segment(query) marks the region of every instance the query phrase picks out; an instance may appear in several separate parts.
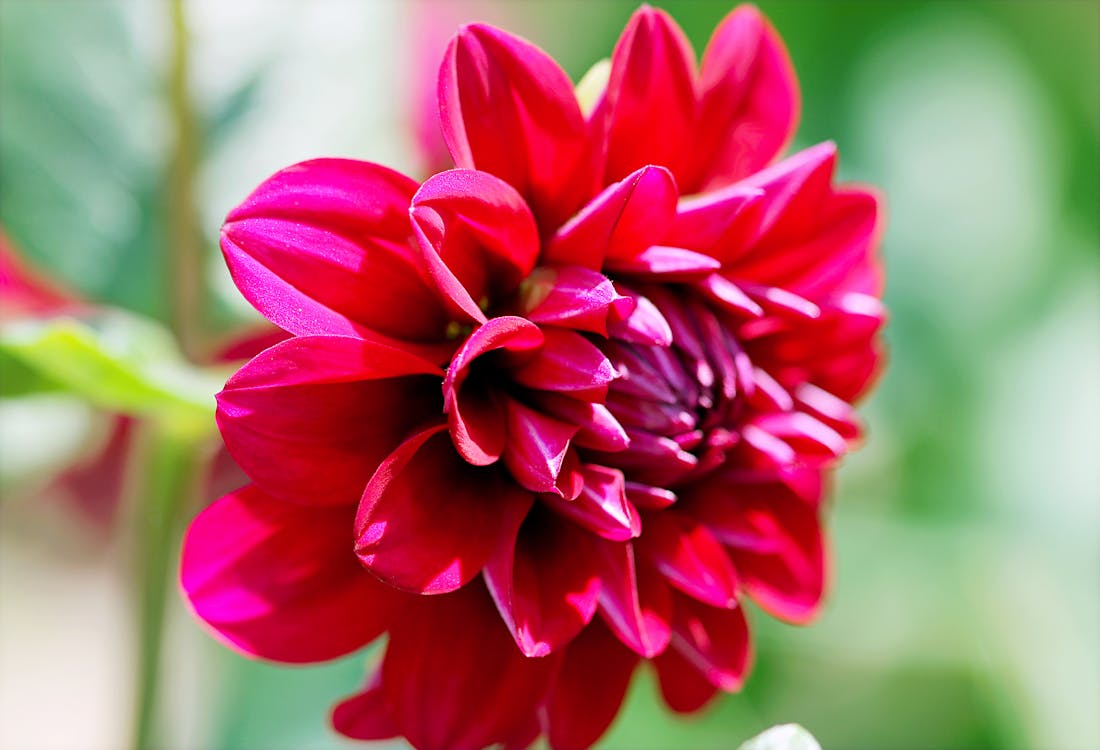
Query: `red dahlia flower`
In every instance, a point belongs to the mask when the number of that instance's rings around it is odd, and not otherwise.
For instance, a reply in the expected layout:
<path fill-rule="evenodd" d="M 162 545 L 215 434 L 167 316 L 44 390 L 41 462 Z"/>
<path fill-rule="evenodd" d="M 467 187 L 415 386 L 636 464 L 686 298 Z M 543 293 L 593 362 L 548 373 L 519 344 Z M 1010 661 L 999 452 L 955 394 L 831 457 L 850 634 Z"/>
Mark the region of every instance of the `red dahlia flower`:
<path fill-rule="evenodd" d="M 526 747 L 543 733 L 556 750 L 589 747 L 610 725 L 638 662 L 653 660 L 667 704 L 685 712 L 741 685 L 752 657 L 743 598 L 788 621 L 805 622 L 818 610 L 825 581 L 825 554 L 819 520 L 824 478 L 860 434 L 850 403 L 865 391 L 878 365 L 881 276 L 875 257 L 879 210 L 872 192 L 832 184 L 836 149 L 823 144 L 772 165 L 794 129 L 799 98 L 787 56 L 774 31 L 752 7 L 739 7 L 719 25 L 698 70 L 682 32 L 665 13 L 645 6 L 634 15 L 614 51 L 606 84 L 586 116 L 564 71 L 532 44 L 487 26 L 465 26 L 450 44 L 438 81 L 443 133 L 458 168 L 417 183 L 379 165 L 327 158 L 287 168 L 261 185 L 225 222 L 221 245 L 237 286 L 266 317 L 293 335 L 245 364 L 219 395 L 218 421 L 227 447 L 254 483 L 217 501 L 194 521 L 184 546 L 182 583 L 193 608 L 222 638 L 247 654 L 292 663 L 343 656 L 388 631 L 386 654 L 362 691 L 337 706 L 332 721 L 345 735 L 369 740 L 402 735 L 421 750 Z"/>

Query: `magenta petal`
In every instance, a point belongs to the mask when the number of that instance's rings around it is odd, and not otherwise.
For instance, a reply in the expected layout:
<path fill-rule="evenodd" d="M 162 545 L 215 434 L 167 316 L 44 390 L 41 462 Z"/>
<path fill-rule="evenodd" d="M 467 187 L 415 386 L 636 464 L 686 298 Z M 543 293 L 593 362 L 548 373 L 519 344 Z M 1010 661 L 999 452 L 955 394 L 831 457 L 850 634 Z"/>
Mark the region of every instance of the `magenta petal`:
<path fill-rule="evenodd" d="M 516 646 L 482 584 L 475 583 L 456 592 L 437 597 L 415 597 L 393 628 L 382 668 L 382 688 L 391 717 L 401 733 L 417 750 L 478 750 L 499 744 L 521 748 L 530 738 L 531 718 L 548 688 L 558 660 L 554 657 L 538 659 L 526 658 Z"/>
<path fill-rule="evenodd" d="M 671 584 L 690 596 L 715 607 L 729 608 L 736 605 L 738 582 L 736 573 L 728 555 L 720 543 L 706 528 L 688 516 L 674 510 L 648 514 L 645 520 L 646 533 L 636 544 L 637 551 L 653 564 Z"/>
<path fill-rule="evenodd" d="M 634 307 L 631 313 L 624 319 L 612 322 L 608 327 L 608 335 L 615 339 L 635 343 L 668 347 L 673 341 L 672 331 L 667 321 L 657 308 L 647 297 L 630 291 L 620 285 L 620 291 L 634 301 Z"/>
<path fill-rule="evenodd" d="M 539 268 L 524 283 L 523 315 L 533 322 L 607 335 L 609 315 L 629 314 L 634 307 L 633 301 L 619 294 L 610 280 L 601 274 L 579 266 L 568 266 L 560 268 Z"/>
<path fill-rule="evenodd" d="M 264 351 L 235 373 L 218 396 L 217 421 L 227 448 L 244 471 L 266 492 L 282 499 L 309 504 L 356 503 L 376 466 L 402 441 L 410 429 L 439 411 L 437 391 L 441 371 L 430 363 L 404 351 L 351 337 L 329 336 L 296 336 Z M 404 404 L 402 409 L 393 409 L 393 403 Z"/>
<path fill-rule="evenodd" d="M 403 444 L 381 464 L 365 490 L 355 522 L 356 536 L 355 550 L 363 564 L 377 577 L 400 589 L 417 593 L 441 593 L 456 590 L 476 576 L 502 537 L 522 521 L 532 502 L 532 496 L 513 484 L 493 468 L 471 467 L 457 455 L 442 426 L 423 431 Z"/>
<path fill-rule="evenodd" d="M 485 318 L 477 304 L 484 298 L 497 299 L 512 293 L 523 279 L 533 271 L 539 248 L 537 228 L 524 200 L 509 184 L 486 172 L 459 169 L 440 173 L 429 178 L 412 197 L 411 208 L 412 222 L 427 269 L 441 292 L 453 305 L 452 310 L 460 310 L 468 315 L 471 321 L 483 322 Z"/>
<path fill-rule="evenodd" d="M 702 673 L 711 684 L 725 692 L 739 691 L 750 668 L 752 656 L 749 632 L 743 608 L 739 606 L 724 609 L 712 607 L 681 596 L 675 599 L 671 647 L 683 656 Z"/>
<path fill-rule="evenodd" d="M 681 281 L 707 275 L 721 267 L 720 262 L 710 256 L 681 248 L 654 245 L 629 258 L 608 258 L 605 268 L 614 273 L 623 274 L 638 279 L 649 279 L 663 281 Z"/>
<path fill-rule="evenodd" d="M 538 356 L 515 370 L 513 376 L 516 382 L 532 389 L 561 392 L 588 400 L 602 399 L 606 394 L 608 386 L 617 375 L 611 364 L 595 345 L 576 332 L 546 327 L 543 331 L 545 342 Z"/>
<path fill-rule="evenodd" d="M 665 235 L 675 216 L 678 193 L 674 179 L 667 169 L 657 166 L 645 166 L 606 188 L 556 232 L 544 253 L 545 262 L 563 265 L 575 265 L 597 270 L 601 269 L 605 257 L 631 258 Z"/>
<path fill-rule="evenodd" d="M 543 657 L 567 643 L 591 621 L 597 609 L 600 582 L 592 539 L 570 523 L 551 514 L 534 510 L 528 517 L 515 536 L 498 546 L 485 568 L 484 578 L 502 616 L 522 652 L 529 657 Z"/>
<path fill-rule="evenodd" d="M 513 477 L 520 485 L 533 492 L 548 493 L 558 493 L 557 482 L 571 439 L 578 429 L 575 425 L 562 422 L 524 405 L 512 398 L 505 398 L 505 409 L 507 424 L 507 439 L 502 458 Z"/>
<path fill-rule="evenodd" d="M 342 701 L 333 708 L 332 723 L 335 730 L 346 737 L 358 740 L 380 740 L 393 738 L 399 735 L 399 731 L 390 717 L 381 688 L 381 674 L 376 672 L 369 684 L 360 692 Z"/>
<path fill-rule="evenodd" d="M 666 12 L 644 5 L 631 18 L 619 39 L 612 56 L 610 76 L 605 93 L 591 119 L 604 132 L 606 140 L 605 182 L 616 180 L 647 164 L 662 164 L 678 175 L 693 145 L 691 138 L 696 116 L 695 63 L 693 51 L 682 31 Z"/>
<path fill-rule="evenodd" d="M 498 353 L 502 360 L 512 357 L 527 358 L 535 356 L 544 343 L 544 336 L 537 326 L 522 318 L 509 316 L 492 319 L 475 330 L 452 357 L 443 384 L 444 405 L 452 438 L 459 453 L 469 463 L 479 466 L 492 464 L 499 459 L 505 448 L 507 432 L 507 415 L 502 395 L 492 385 L 476 378 L 467 386 L 470 369 L 479 359 L 490 353 Z M 505 361 L 498 361 L 495 366 L 503 368 Z M 495 363 L 486 363 L 485 367 L 493 367 Z"/>
<path fill-rule="evenodd" d="M 729 247 L 740 247 L 750 238 L 758 223 L 758 210 L 765 191 L 737 183 L 722 190 L 681 198 L 677 206 L 676 217 L 666 237 L 662 239 L 663 243 L 713 254 L 719 249 Z"/>
<path fill-rule="evenodd" d="M 541 223 L 551 225 L 567 217 L 560 215 L 562 206 L 570 210 L 576 179 L 572 179 L 584 148 L 585 123 L 568 77 L 552 58 L 533 44 L 487 25 L 475 24 L 463 27 L 449 45 L 440 73 L 438 88 L 443 135 L 457 166 L 490 172 L 511 184 L 530 202 Z"/>
<path fill-rule="evenodd" d="M 193 611 L 230 645 L 247 655 L 291 663 L 317 662 L 336 658 L 364 646 L 387 628 L 405 597 L 363 571 L 353 553 L 353 514 L 350 508 L 307 507 L 277 500 L 250 485 L 227 495 L 208 507 L 193 521 L 184 540 L 181 565 L 181 585 Z"/>
<path fill-rule="evenodd" d="M 579 429 L 572 442 L 578 446 L 609 452 L 619 451 L 627 447 L 629 440 L 621 424 L 604 405 L 576 399 L 562 394 L 538 391 L 527 394 L 531 403 L 543 412 L 556 418 L 561 421 L 577 425 Z"/>
<path fill-rule="evenodd" d="M 597 619 L 571 642 L 545 702 L 546 731 L 551 750 L 587 750 L 602 736 L 617 715 L 639 660 L 638 655 L 623 646 L 607 628 Z"/>
<path fill-rule="evenodd" d="M 408 245 L 410 227 L 406 210 L 417 185 L 407 177 L 375 164 L 342 159 L 319 159 L 286 168 L 263 183 L 228 217 L 222 231 L 221 245 L 229 270 L 242 293 L 266 318 L 294 334 L 376 334 L 404 340 L 425 341 L 441 337 L 448 319 L 432 288 L 421 278 L 415 253 Z"/>
<path fill-rule="evenodd" d="M 638 537 L 641 532 L 641 522 L 639 514 L 630 501 L 626 498 L 622 472 L 592 464 L 588 464 L 583 467 L 584 485 L 579 495 L 573 500 L 566 500 L 553 496 L 543 496 L 542 501 L 561 515 L 584 527 L 589 531 L 608 540 L 621 542 Z"/>
<path fill-rule="evenodd" d="M 674 712 L 685 714 L 695 713 L 708 704 L 717 695 L 717 689 L 703 674 L 700 670 L 675 648 L 670 648 L 654 659 L 662 695 L 667 706 Z"/>
<path fill-rule="evenodd" d="M 670 620 L 672 612 L 671 594 L 662 577 L 654 570 L 646 566 L 636 566 L 634 549 L 632 543 L 603 542 L 600 546 L 602 568 L 601 572 L 600 613 L 606 623 L 623 644 L 645 658 L 651 658 L 665 650 L 670 638 Z"/>
<path fill-rule="evenodd" d="M 743 4 L 729 14 L 715 31 L 703 57 L 700 84 L 700 109 L 692 141 L 694 158 L 687 181 L 694 190 L 708 190 L 737 181 L 767 165 L 784 149 L 796 129 L 801 105 L 796 77 L 786 51 L 778 35 L 756 7 Z"/>

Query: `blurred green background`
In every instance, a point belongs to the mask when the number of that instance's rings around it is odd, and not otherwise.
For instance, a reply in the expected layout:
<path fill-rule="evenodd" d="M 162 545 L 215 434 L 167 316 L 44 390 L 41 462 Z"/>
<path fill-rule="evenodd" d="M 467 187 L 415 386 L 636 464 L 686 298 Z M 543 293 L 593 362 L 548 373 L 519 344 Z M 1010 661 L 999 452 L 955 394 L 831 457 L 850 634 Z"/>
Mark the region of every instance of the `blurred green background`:
<path fill-rule="evenodd" d="M 884 187 L 891 211 L 883 248 L 888 272 L 890 367 L 864 410 L 871 429 L 868 444 L 840 471 L 830 519 L 835 564 L 831 597 L 821 620 L 806 630 L 783 626 L 753 611 L 758 661 L 745 691 L 690 719 L 672 718 L 660 705 L 648 674 L 635 683 L 624 712 L 600 747 L 619 750 L 728 749 L 773 723 L 801 722 L 829 749 L 944 748 L 1100 748 L 1100 9 L 1094 2 L 801 2 L 759 2 L 787 42 L 801 82 L 804 106 L 797 148 L 831 138 L 840 145 L 842 177 Z M 526 35 L 559 59 L 574 79 L 611 50 L 634 2 L 563 0 L 509 2 L 185 1 L 188 36 L 180 49 L 168 2 L 89 0 L 0 0 L 0 222 L 14 246 L 42 272 L 95 303 L 121 307 L 181 329 L 171 306 L 178 283 L 169 239 L 192 208 L 202 259 L 190 350 L 252 320 L 219 261 L 215 238 L 223 214 L 264 177 L 288 163 L 321 154 L 365 158 L 421 175 L 432 161 L 417 144 L 417 123 L 447 35 L 462 21 L 487 20 Z M 134 628 L 125 514 L 109 529 L 82 521 L 54 496 L 50 476 L 104 439 L 99 413 L 63 394 L 9 395 L 0 401 L 0 747 L 108 750 L 125 746 L 131 711 Z M 159 716 L 166 749 L 278 750 L 346 747 L 327 727 L 327 707 L 361 682 L 363 654 L 320 668 L 284 669 L 245 661 L 209 640 L 171 595 Z M 663 2 L 700 51 L 729 2 Z M 188 71 L 187 97 L 171 85 L 173 68 Z M 178 189 L 192 184 L 193 208 Z"/>

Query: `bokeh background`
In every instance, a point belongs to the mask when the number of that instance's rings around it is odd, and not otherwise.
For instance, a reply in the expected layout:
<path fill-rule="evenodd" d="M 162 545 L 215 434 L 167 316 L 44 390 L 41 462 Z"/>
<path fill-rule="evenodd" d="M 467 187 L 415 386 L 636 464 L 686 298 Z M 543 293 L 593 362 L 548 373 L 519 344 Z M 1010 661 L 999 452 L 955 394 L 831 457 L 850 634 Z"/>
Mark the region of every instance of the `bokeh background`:
<path fill-rule="evenodd" d="M 1100 748 L 1100 9 L 1095 2 L 764 2 L 759 3 L 785 38 L 801 81 L 804 103 L 797 148 L 831 138 L 840 145 L 842 177 L 884 187 L 891 216 L 883 247 L 888 273 L 890 367 L 865 408 L 871 439 L 841 470 L 830 516 L 835 565 L 830 602 L 817 624 L 803 630 L 753 616 L 759 658 L 747 688 L 693 719 L 674 719 L 661 707 L 649 675 L 635 681 L 625 711 L 600 746 L 608 750 L 727 749 L 772 724 L 797 721 L 828 749 Z M 121 308 L 135 314 L 106 333 L 168 355 L 177 340 L 193 362 L 206 362 L 218 340 L 255 322 L 218 260 L 215 236 L 224 213 L 270 172 L 302 158 L 332 154 L 374 160 L 420 175 L 438 165 L 437 134 L 427 125 L 434 72 L 447 37 L 460 22 L 485 19 L 526 35 L 552 53 L 575 79 L 609 51 L 635 4 L 626 0 L 519 2 L 294 0 L 0 0 L 0 222 L 12 248 L 46 280 L 89 305 Z M 77 394 L 28 386 L 13 362 L 0 360 L 0 748 L 113 750 L 127 745 L 143 663 L 135 593 L 141 580 L 174 562 L 179 524 L 161 523 L 161 559 L 137 543 L 158 484 L 134 469 L 147 440 L 119 449 L 116 423 Z M 316 668 L 287 669 L 246 661 L 214 643 L 188 616 L 170 588 L 156 722 L 163 750 L 320 750 L 349 746 L 326 727 L 328 705 L 360 684 L 366 654 Z M 663 2 L 700 50 L 730 2 Z M 162 472 L 160 491 L 183 476 L 169 449 L 149 458 Z M 119 470 L 90 474 L 105 445 Z"/>

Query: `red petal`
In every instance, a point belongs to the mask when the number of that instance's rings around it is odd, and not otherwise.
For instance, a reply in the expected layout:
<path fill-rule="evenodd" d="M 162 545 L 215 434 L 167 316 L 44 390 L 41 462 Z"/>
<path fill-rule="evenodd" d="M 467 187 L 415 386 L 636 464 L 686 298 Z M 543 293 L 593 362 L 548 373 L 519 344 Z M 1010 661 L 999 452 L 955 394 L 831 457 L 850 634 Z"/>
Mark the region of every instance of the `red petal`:
<path fill-rule="evenodd" d="M 579 266 L 568 266 L 560 268 L 538 268 L 524 283 L 524 296 L 521 313 L 532 322 L 596 333 L 606 337 L 609 317 L 621 310 L 627 316 L 634 307 L 633 301 L 619 294 L 610 280 L 601 274 Z"/>
<path fill-rule="evenodd" d="M 717 693 L 717 688 L 691 663 L 676 649 L 670 648 L 653 660 L 657 670 L 662 696 L 670 709 L 678 713 L 689 714 L 698 711 L 713 699 Z"/>
<path fill-rule="evenodd" d="M 300 336 L 284 341 L 263 352 L 235 373 L 218 396 L 217 421 L 227 448 L 244 471 L 268 493 L 286 500 L 304 503 L 333 504 L 357 502 L 374 469 L 417 424 L 439 412 L 439 402 L 435 395 L 441 371 L 430 363 L 404 351 L 352 337 L 330 336 Z"/>
<path fill-rule="evenodd" d="M 405 598 L 363 571 L 353 553 L 352 509 L 306 507 L 273 499 L 251 485 L 225 496 L 207 508 L 193 521 L 184 540 L 181 564 L 181 586 L 194 612 L 232 646 L 247 655 L 291 663 L 326 661 L 358 649 L 385 631 Z"/>
<path fill-rule="evenodd" d="M 630 291 L 620 285 L 620 292 L 632 299 L 635 304 L 633 311 L 625 319 L 612 323 L 608 328 L 608 335 L 618 340 L 655 346 L 668 347 L 673 341 L 672 331 L 667 321 L 657 308 L 647 297 Z"/>
<path fill-rule="evenodd" d="M 545 724 L 550 746 L 554 750 L 585 750 L 593 745 L 606 731 L 618 713 L 639 658 L 634 652 L 624 647 L 601 622 L 595 621 L 571 642 L 547 698 Z"/>
<path fill-rule="evenodd" d="M 570 441 L 578 428 L 545 415 L 520 403 L 513 398 L 505 397 L 505 408 L 507 423 L 507 440 L 503 454 L 503 459 L 512 476 L 520 485 L 533 492 L 550 493 L 560 492 L 557 483 Z"/>
<path fill-rule="evenodd" d="M 657 166 L 645 166 L 606 188 L 556 232 L 544 254 L 544 262 L 561 265 L 575 265 L 597 270 L 601 269 L 605 257 L 629 259 L 665 236 L 675 216 L 678 193 L 674 179 L 667 169 Z"/>
<path fill-rule="evenodd" d="M 641 520 L 637 511 L 625 495 L 623 476 L 619 471 L 588 463 L 583 469 L 584 485 L 579 495 L 573 500 L 565 500 L 552 496 L 543 496 L 543 502 L 560 514 L 599 536 L 612 541 L 624 541 L 638 537 L 641 532 Z"/>
<path fill-rule="evenodd" d="M 653 564 L 671 584 L 690 596 L 717 607 L 729 608 L 735 606 L 738 586 L 737 576 L 728 554 L 719 542 L 706 528 L 688 516 L 673 510 L 647 514 L 645 521 L 645 533 L 635 545 L 638 552 Z"/>
<path fill-rule="evenodd" d="M 370 572 L 399 589 L 419 593 L 441 593 L 456 590 L 475 577 L 501 539 L 523 520 L 532 502 L 531 495 L 510 482 L 494 468 L 471 467 L 457 455 L 442 426 L 426 430 L 405 442 L 381 464 L 365 490 L 356 519 L 356 553 Z"/>
<path fill-rule="evenodd" d="M 484 578 L 502 616 L 522 652 L 529 657 L 542 657 L 569 642 L 595 616 L 600 585 L 595 549 L 591 538 L 572 524 L 553 515 L 536 509 L 519 528 L 517 534 L 498 546 L 485 568 Z"/>
<path fill-rule="evenodd" d="M 233 278 L 244 296 L 271 321 L 294 334 L 378 334 L 399 339 L 423 341 L 441 338 L 447 322 L 443 306 L 421 275 L 415 252 L 408 245 L 410 227 L 406 210 L 417 185 L 407 177 L 376 164 L 340 159 L 319 159 L 288 167 L 267 180 L 228 217 L 222 231 L 222 249 Z"/>
<path fill-rule="evenodd" d="M 750 637 L 743 608 L 739 606 L 729 609 L 714 608 L 682 596 L 675 599 L 671 647 L 695 666 L 712 685 L 728 692 L 739 691 L 749 670 L 752 658 Z"/>
<path fill-rule="evenodd" d="M 707 275 L 721 267 L 720 262 L 710 256 L 681 248 L 653 245 L 630 258 L 609 258 L 604 266 L 611 272 L 630 276 L 636 279 L 649 279 L 663 281 L 682 281 Z"/>
<path fill-rule="evenodd" d="M 606 139 L 605 183 L 618 179 L 647 164 L 665 165 L 675 174 L 679 173 L 693 144 L 691 138 L 696 116 L 695 64 L 693 51 L 682 31 L 666 12 L 643 5 L 632 17 L 621 35 L 613 53 L 607 89 L 592 118 Z"/>
<path fill-rule="evenodd" d="M 600 613 L 604 620 L 622 643 L 643 657 L 650 658 L 664 651 L 670 639 L 671 597 L 667 584 L 656 571 L 646 566 L 636 566 L 633 543 L 602 542 L 600 546 L 602 568 L 601 572 Z"/>
<path fill-rule="evenodd" d="M 344 700 L 333 708 L 332 723 L 336 731 L 349 738 L 359 740 L 380 740 L 393 738 L 399 735 L 399 731 L 389 715 L 381 688 L 381 674 L 377 671 L 368 685 L 360 692 Z"/>
<path fill-rule="evenodd" d="M 517 383 L 533 389 L 566 393 L 575 397 L 587 400 L 601 400 L 606 394 L 608 385 L 617 376 L 611 364 L 595 345 L 576 332 L 552 328 L 543 329 L 545 342 L 537 357 L 513 371 L 513 377 Z"/>
<path fill-rule="evenodd" d="M 541 223 L 550 226 L 568 216 L 561 211 L 573 209 L 571 196 L 576 193 L 573 176 L 584 147 L 585 123 L 568 77 L 552 58 L 531 43 L 489 26 L 478 24 L 463 27 L 449 45 L 439 76 L 440 116 L 444 137 L 457 166 L 490 172 L 512 184 L 531 204 Z"/>
<path fill-rule="evenodd" d="M 539 328 L 525 319 L 512 316 L 491 319 L 475 330 L 451 359 L 443 385 L 444 402 L 452 437 L 457 450 L 467 462 L 480 466 L 492 464 L 499 459 L 504 450 L 507 438 L 507 416 L 502 395 L 492 383 L 476 377 L 467 385 L 471 368 L 478 359 L 491 352 L 499 352 L 502 359 L 534 357 L 546 340 Z M 496 366 L 504 370 L 508 363 L 501 361 L 494 363 L 485 363 L 487 367 Z"/>
<path fill-rule="evenodd" d="M 547 689 L 557 662 L 556 658 L 530 659 L 518 650 L 480 582 L 444 596 L 415 598 L 392 629 L 382 670 L 383 690 L 391 717 L 401 733 L 417 750 L 479 750 L 498 743 L 518 744 L 529 738 L 530 719 Z"/>
<path fill-rule="evenodd" d="M 692 142 L 695 158 L 684 182 L 694 191 L 709 190 L 740 180 L 767 165 L 785 148 L 797 127 L 800 100 L 796 76 L 786 51 L 777 33 L 755 7 L 743 4 L 730 13 L 716 29 L 703 57 L 700 84 L 700 109 Z"/>
<path fill-rule="evenodd" d="M 483 322 L 486 318 L 478 305 L 483 299 L 498 300 L 514 292 L 519 283 L 533 271 L 539 248 L 537 229 L 526 203 L 513 187 L 491 174 L 472 170 L 450 170 L 430 177 L 413 196 L 410 210 L 417 239 L 427 268 L 442 294 L 452 303 L 452 312 L 464 312 L 473 322 Z"/>

